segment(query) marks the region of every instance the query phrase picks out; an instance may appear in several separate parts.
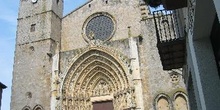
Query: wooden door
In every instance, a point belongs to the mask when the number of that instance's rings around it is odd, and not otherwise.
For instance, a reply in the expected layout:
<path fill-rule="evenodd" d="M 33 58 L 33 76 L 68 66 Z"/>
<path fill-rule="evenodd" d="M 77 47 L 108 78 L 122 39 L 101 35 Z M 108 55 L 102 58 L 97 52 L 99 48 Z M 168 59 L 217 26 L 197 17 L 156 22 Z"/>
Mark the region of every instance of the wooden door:
<path fill-rule="evenodd" d="M 93 105 L 93 110 L 114 110 L 113 103 L 112 101 L 104 101 L 102 102 L 94 102 Z"/>

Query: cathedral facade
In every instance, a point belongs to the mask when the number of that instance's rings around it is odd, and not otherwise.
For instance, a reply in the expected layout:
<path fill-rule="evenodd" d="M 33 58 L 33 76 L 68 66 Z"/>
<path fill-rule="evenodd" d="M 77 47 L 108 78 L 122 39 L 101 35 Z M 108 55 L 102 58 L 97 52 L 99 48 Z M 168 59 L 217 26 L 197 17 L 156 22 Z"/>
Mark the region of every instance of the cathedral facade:
<path fill-rule="evenodd" d="M 11 110 L 174 110 L 189 110 L 188 104 L 188 100 L 184 82 L 182 78 L 182 73 L 181 69 L 177 69 L 168 71 L 163 70 L 156 45 L 156 37 L 153 17 L 147 6 L 139 0 L 91 0 L 67 15 L 63 16 L 63 0 L 21 0 L 20 5 L 18 18 L 17 33 L 13 79 L 11 103 Z"/>

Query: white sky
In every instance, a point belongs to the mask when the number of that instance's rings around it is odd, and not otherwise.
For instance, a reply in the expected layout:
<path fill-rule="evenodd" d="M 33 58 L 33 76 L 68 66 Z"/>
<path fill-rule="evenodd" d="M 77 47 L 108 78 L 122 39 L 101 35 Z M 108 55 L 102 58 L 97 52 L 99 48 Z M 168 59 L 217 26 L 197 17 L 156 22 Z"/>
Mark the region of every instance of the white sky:
<path fill-rule="evenodd" d="M 1 110 L 10 110 L 10 102 L 12 78 L 13 63 L 14 55 L 15 40 L 16 34 L 16 30 L 17 20 L 19 1 L 21 0 L 2 0 L 0 3 L 0 70 L 1 68 L 0 75 L 0 82 L 1 82 L 7 86 L 8 88 L 3 90 L 3 94 L 2 105 Z M 64 0 L 64 15 L 70 12 L 83 4 L 89 0 Z"/>

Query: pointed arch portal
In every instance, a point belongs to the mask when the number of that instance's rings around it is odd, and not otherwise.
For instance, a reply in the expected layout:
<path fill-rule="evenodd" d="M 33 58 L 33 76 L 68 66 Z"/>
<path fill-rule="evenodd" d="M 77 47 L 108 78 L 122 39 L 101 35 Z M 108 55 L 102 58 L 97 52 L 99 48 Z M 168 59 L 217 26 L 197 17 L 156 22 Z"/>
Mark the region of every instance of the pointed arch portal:
<path fill-rule="evenodd" d="M 128 75 L 120 62 L 115 56 L 111 55 L 106 52 L 96 49 L 92 49 L 86 52 L 85 52 L 76 59 L 67 73 L 64 79 L 62 90 L 62 96 L 63 102 L 62 104 L 65 110 L 92 110 L 94 103 L 108 101 L 113 101 L 114 110 L 120 110 L 124 109 L 131 108 L 134 102 L 134 90 L 129 84 L 129 79 Z"/>

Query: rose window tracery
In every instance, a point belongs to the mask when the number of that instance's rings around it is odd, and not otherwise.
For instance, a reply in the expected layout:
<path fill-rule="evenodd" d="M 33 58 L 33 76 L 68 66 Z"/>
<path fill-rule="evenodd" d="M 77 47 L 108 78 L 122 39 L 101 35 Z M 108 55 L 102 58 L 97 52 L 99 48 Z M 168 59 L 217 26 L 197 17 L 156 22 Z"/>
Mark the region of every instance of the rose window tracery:
<path fill-rule="evenodd" d="M 104 40 L 102 41 L 109 39 L 109 38 L 112 34 L 114 30 L 114 24 L 113 20 L 109 17 L 105 15 L 101 14 L 99 15 L 98 15 L 91 19 L 88 23 L 86 27 L 86 34 L 90 40 L 95 39 Z"/>

